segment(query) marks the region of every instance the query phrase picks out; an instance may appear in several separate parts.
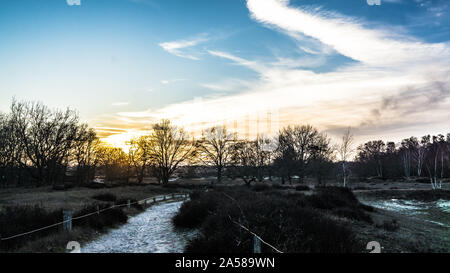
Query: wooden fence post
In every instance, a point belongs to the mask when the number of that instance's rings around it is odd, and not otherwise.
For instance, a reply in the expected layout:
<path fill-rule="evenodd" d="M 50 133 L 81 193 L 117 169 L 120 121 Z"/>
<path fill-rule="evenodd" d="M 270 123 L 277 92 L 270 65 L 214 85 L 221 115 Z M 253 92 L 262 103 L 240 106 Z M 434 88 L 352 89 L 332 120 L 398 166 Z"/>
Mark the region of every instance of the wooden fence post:
<path fill-rule="evenodd" d="M 156 203 L 156 198 L 154 196 L 153 201 L 153 203 Z"/>
<path fill-rule="evenodd" d="M 99 205 L 96 206 L 97 214 L 98 216 L 100 212 Z"/>
<path fill-rule="evenodd" d="M 253 253 L 261 253 L 261 242 L 255 235 L 254 237 L 254 242 Z"/>
<path fill-rule="evenodd" d="M 72 211 L 70 210 L 63 210 L 63 230 L 67 231 L 71 231 L 72 229 Z"/>
<path fill-rule="evenodd" d="M 131 206 L 131 201 L 129 200 L 127 200 L 127 204 L 128 210 Z"/>

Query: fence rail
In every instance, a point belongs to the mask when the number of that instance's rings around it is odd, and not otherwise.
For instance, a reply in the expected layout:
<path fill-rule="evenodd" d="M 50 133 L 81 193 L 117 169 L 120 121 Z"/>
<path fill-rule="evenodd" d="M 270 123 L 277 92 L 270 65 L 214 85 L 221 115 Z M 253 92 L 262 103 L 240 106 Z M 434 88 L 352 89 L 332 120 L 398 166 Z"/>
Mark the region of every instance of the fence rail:
<path fill-rule="evenodd" d="M 62 225 L 65 230 L 71 230 L 73 220 L 81 219 L 87 217 L 97 214 L 98 215 L 103 212 L 112 209 L 126 206 L 129 208 L 133 205 L 137 204 L 147 206 L 167 201 L 172 201 L 175 199 L 187 199 L 190 195 L 186 193 L 173 193 L 169 194 L 161 195 L 151 197 L 134 202 L 130 202 L 130 200 L 127 200 L 127 203 L 123 204 L 113 205 L 107 208 L 101 209 L 97 206 L 97 210 L 91 213 L 89 213 L 76 217 L 72 217 L 72 212 L 68 213 L 64 210 L 63 221 L 59 222 L 43 227 L 4 238 L 0 234 L 0 241 L 4 241 L 27 235 L 44 230 L 57 226 Z"/>

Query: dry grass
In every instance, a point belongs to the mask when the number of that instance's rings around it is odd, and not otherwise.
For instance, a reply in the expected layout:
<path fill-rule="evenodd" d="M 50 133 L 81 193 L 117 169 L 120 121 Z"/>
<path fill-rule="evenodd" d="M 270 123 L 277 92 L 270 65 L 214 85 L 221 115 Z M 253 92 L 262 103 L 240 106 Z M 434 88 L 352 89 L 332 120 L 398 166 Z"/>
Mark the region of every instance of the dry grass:
<path fill-rule="evenodd" d="M 58 253 L 69 252 L 66 248 L 68 242 L 72 241 L 76 241 L 80 243 L 88 241 L 100 233 L 98 232 L 86 227 L 78 227 L 80 228 L 75 228 L 70 232 L 60 232 L 47 236 L 41 238 L 33 241 L 14 251 L 16 253 Z"/>
<path fill-rule="evenodd" d="M 148 184 L 141 186 L 123 186 L 111 188 L 94 189 L 88 188 L 73 188 L 66 191 L 55 191 L 51 187 L 33 188 L 22 188 L 0 189 L 0 211 L 6 206 L 39 205 L 47 210 L 70 209 L 76 212 L 93 203 L 102 203 L 92 197 L 103 194 L 114 194 L 118 200 L 131 199 L 139 200 L 162 194 L 177 192 L 189 192 L 191 186 L 202 187 L 209 185 L 212 179 L 181 179 L 170 183 L 172 187 L 164 187 L 160 185 Z M 363 241 L 372 240 L 378 240 L 382 244 L 384 252 L 437 252 L 448 251 L 447 241 L 442 241 L 442 230 L 432 224 L 425 224 L 417 220 L 394 213 L 381 210 L 370 214 L 376 222 L 372 225 L 358 221 L 350 221 Z M 17 252 L 64 252 L 68 241 L 84 242 L 89 241 L 99 235 L 99 232 L 91 228 L 83 227 L 75 227 L 71 233 L 60 232 L 34 240 L 17 250 Z M 399 188 L 395 192 L 402 192 L 406 189 L 429 189 L 430 185 L 413 181 L 405 181 L 399 182 L 370 180 L 365 182 L 354 182 L 349 185 L 360 195 L 373 191 L 385 190 L 394 187 Z M 397 220 L 399 226 L 398 230 L 392 231 L 377 227 L 385 223 L 393 221 L 393 219 Z M 300 184 L 294 183 L 290 186 L 287 182 L 279 192 L 285 194 L 297 193 L 294 188 Z M 238 179 L 232 181 L 226 180 L 218 186 L 230 186 L 243 185 L 242 181 Z M 316 185 L 315 181 L 307 179 L 305 184 L 314 189 Z M 139 212 L 132 208 L 126 212 L 129 216 Z M 264 184 L 277 185 L 281 182 L 275 181 L 265 181 Z M 302 192 L 307 195 L 311 192 Z M 334 182 L 328 184 L 338 184 Z M 450 184 L 446 184 L 447 189 Z"/>
<path fill-rule="evenodd" d="M 38 205 L 47 210 L 54 210 L 63 208 L 78 211 L 88 205 L 99 201 L 92 198 L 93 196 L 107 194 L 113 194 L 119 199 L 134 199 L 139 200 L 163 194 L 184 191 L 187 189 L 171 188 L 167 188 L 157 185 L 145 185 L 143 186 L 124 186 L 112 188 L 93 189 L 87 188 L 73 188 L 66 191 L 54 191 L 51 187 L 31 188 L 20 188 L 4 189 L 0 190 L 0 206 L 24 206 L 22 205 L 33 206 Z"/>
<path fill-rule="evenodd" d="M 366 243 L 370 241 L 376 241 L 380 243 L 382 248 L 382 253 L 448 253 L 450 250 L 449 239 L 444 228 L 432 223 L 426 222 L 420 219 L 400 214 L 395 212 L 378 209 L 376 212 L 370 213 L 375 223 L 374 225 L 368 225 L 363 222 L 352 221 L 353 227 L 361 241 Z M 389 227 L 386 229 L 383 224 L 395 222 L 395 228 Z"/>
<path fill-rule="evenodd" d="M 0 190 L 0 213 L 6 207 L 22 207 L 27 206 L 31 207 L 38 206 L 48 212 L 59 211 L 62 209 L 69 209 L 73 211 L 74 215 L 81 213 L 88 207 L 98 204 L 108 205 L 110 202 L 97 200 L 93 197 L 101 195 L 111 195 L 116 197 L 117 202 L 126 203 L 126 200 L 140 200 L 164 194 L 179 192 L 189 192 L 189 189 L 176 187 L 163 187 L 160 185 L 146 184 L 137 186 L 120 186 L 112 188 L 107 188 L 95 189 L 82 187 L 70 189 L 66 191 L 61 191 L 53 190 L 52 187 L 28 188 L 12 188 Z M 104 230 L 97 227 L 95 228 L 89 225 L 75 226 L 71 233 L 61 231 L 57 231 L 51 235 L 42 234 L 42 237 L 34 238 L 11 251 L 18 252 L 66 252 L 66 245 L 70 241 L 86 242 L 96 237 Z M 142 211 L 133 207 L 129 210 L 125 206 L 123 210 L 126 215 L 135 215 Z"/>

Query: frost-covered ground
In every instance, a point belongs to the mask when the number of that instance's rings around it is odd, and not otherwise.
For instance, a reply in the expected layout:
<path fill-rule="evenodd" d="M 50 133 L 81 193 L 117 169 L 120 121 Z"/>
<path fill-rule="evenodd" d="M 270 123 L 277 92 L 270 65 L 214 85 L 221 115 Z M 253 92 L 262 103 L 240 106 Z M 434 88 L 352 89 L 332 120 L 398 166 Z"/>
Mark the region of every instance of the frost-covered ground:
<path fill-rule="evenodd" d="M 418 201 L 414 200 L 392 199 L 388 199 L 390 200 L 362 201 L 369 205 L 373 206 L 377 208 L 393 211 L 417 218 L 448 228 L 450 228 L 450 201 L 448 200 L 440 199 L 436 201 L 428 202 Z"/>
<path fill-rule="evenodd" d="M 197 233 L 191 230 L 176 230 L 172 224 L 171 219 L 181 206 L 182 202 L 174 202 L 172 203 L 165 203 L 153 206 L 149 208 L 144 212 L 129 219 L 127 223 L 117 229 L 112 230 L 106 234 L 91 242 L 81 247 L 81 253 L 182 253 L 187 242 L 191 238 Z"/>

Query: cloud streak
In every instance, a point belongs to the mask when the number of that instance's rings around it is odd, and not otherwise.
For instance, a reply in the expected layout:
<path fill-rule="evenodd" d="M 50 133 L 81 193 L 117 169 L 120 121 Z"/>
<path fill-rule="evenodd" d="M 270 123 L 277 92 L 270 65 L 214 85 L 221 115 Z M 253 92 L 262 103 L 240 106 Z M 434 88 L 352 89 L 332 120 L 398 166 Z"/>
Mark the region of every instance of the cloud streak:
<path fill-rule="evenodd" d="M 110 105 L 114 106 L 124 106 L 129 105 L 129 102 L 115 102 Z"/>
<path fill-rule="evenodd" d="M 298 42 L 300 48 L 305 38 L 317 40 L 317 48 L 309 48 L 312 43 L 308 43 L 307 53 L 314 56 L 308 59 L 310 68 L 324 63 L 324 55 L 343 55 L 356 61 L 330 72 L 318 73 L 296 64 L 301 63 L 301 59 L 289 58 L 279 58 L 275 61 L 264 61 L 250 60 L 224 51 L 208 50 L 208 54 L 250 69 L 258 73 L 258 80 L 253 82 L 242 93 L 206 99 L 200 99 L 173 104 L 160 109 L 129 113 L 119 113 L 118 117 L 135 118 L 148 122 L 163 118 L 169 118 L 183 125 L 206 126 L 227 121 L 239 120 L 240 127 L 250 115 L 277 111 L 280 126 L 299 123 L 311 123 L 331 133 L 340 133 L 340 129 L 351 125 L 362 137 L 383 138 L 387 135 L 405 137 L 409 134 L 419 134 L 421 124 L 429 131 L 440 128 L 446 131 L 450 126 L 449 106 L 450 56 L 448 43 L 427 43 L 412 37 L 398 34 L 387 28 L 375 28 L 366 22 L 331 12 L 304 9 L 291 6 L 288 0 L 248 0 L 247 5 L 251 18 L 269 28 L 287 34 Z M 197 43 L 184 42 L 172 44 L 167 50 L 178 50 Z M 208 82 L 210 88 L 219 90 L 222 85 Z M 332 52 L 326 52 L 325 48 L 331 48 Z"/>
<path fill-rule="evenodd" d="M 301 34 L 318 39 L 324 44 L 330 46 L 341 54 L 353 59 L 370 65 L 385 66 L 404 64 L 413 61 L 428 61 L 432 58 L 437 62 L 442 55 L 448 57 L 450 54 L 449 49 L 447 44 L 440 43 L 436 44 L 427 44 L 411 37 L 400 36 L 399 34 L 392 33 L 386 29 L 373 29 L 367 26 L 355 19 L 347 17 L 334 13 L 320 11 L 314 12 L 307 12 L 297 8 L 293 8 L 288 5 L 290 1 L 282 0 L 247 0 L 247 6 L 253 19 L 270 27 L 282 29 L 295 38 L 299 34 Z"/>
<path fill-rule="evenodd" d="M 164 42 L 159 44 L 159 46 L 169 53 L 179 57 L 194 60 L 199 60 L 199 58 L 198 57 L 191 54 L 185 52 L 186 49 L 191 48 L 198 45 L 199 44 L 207 41 L 210 40 L 202 35 L 202 37 L 199 37 L 191 39 L 185 40 L 181 40 L 169 42 Z"/>

